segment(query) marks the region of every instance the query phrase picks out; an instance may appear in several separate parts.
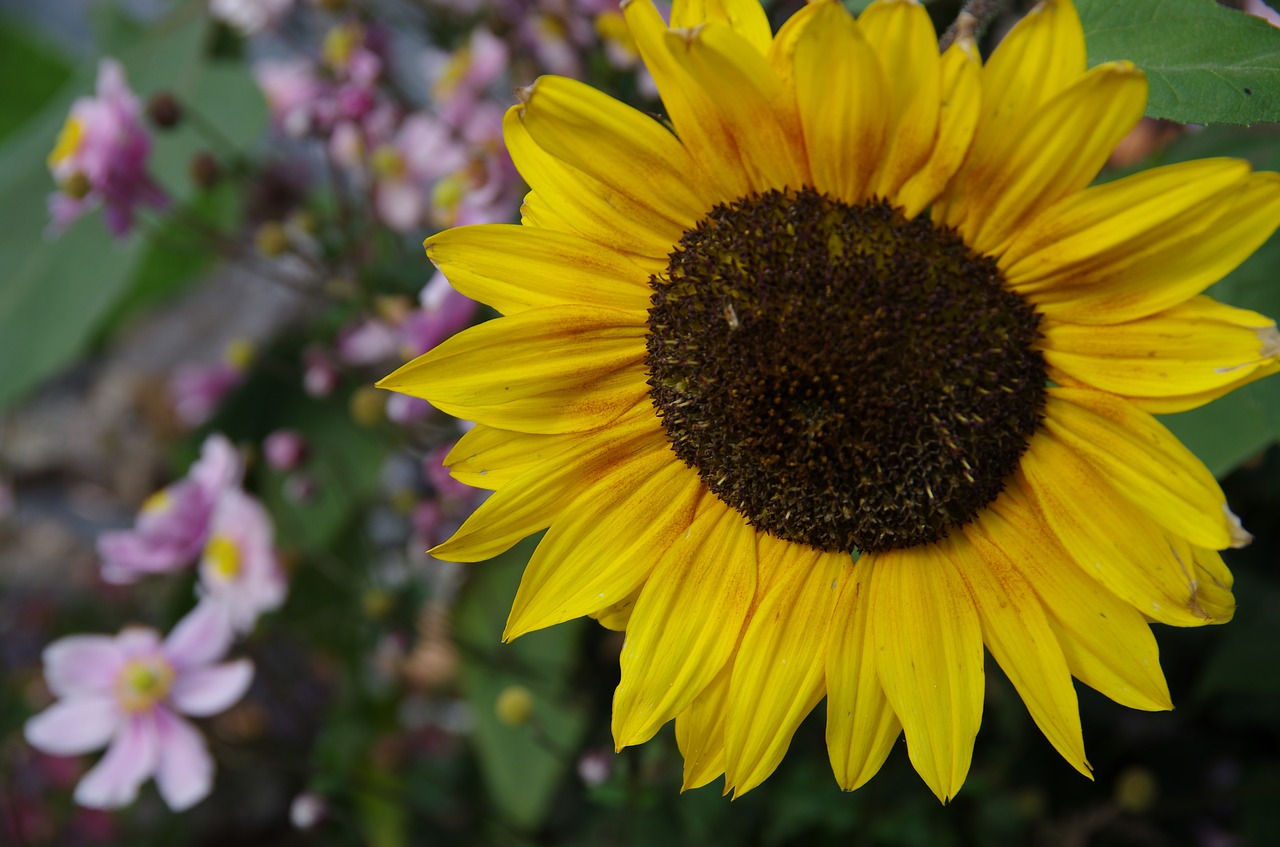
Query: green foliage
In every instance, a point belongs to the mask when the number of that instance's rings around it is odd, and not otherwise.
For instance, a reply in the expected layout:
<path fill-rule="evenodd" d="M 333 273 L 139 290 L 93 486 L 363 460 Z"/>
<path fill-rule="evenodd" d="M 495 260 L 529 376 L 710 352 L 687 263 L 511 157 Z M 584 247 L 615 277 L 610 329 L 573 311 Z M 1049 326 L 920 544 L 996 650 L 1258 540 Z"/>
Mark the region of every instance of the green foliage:
<path fill-rule="evenodd" d="M 587 723 L 586 704 L 569 689 L 568 679 L 573 670 L 585 623 L 579 620 L 527 635 L 510 644 L 502 645 L 497 640 L 534 542 L 526 541 L 499 557 L 475 568 L 456 610 L 456 635 L 464 654 L 460 675 L 475 719 L 474 742 L 484 778 L 502 822 L 518 830 L 533 830 L 543 823 L 559 785 L 576 756 Z M 500 720 L 494 707 L 500 694 L 512 685 L 524 686 L 534 694 L 534 711 L 526 724 L 512 726 Z"/>
<path fill-rule="evenodd" d="M 5 96 L 0 99 L 0 140 L 5 139 L 40 110 L 67 81 L 72 71 L 70 64 L 52 47 L 13 21 L 0 17 L 0 79 L 5 80 Z"/>
<path fill-rule="evenodd" d="M 1213 124 L 1244 124 L 1280 121 L 1280 31 L 1262 20 L 1225 7 L 1211 0 L 1077 0 L 1076 4 L 1083 22 L 1090 66 L 1116 60 L 1131 60 L 1145 71 L 1151 87 L 1146 115 L 1186 123 Z"/>
<path fill-rule="evenodd" d="M 0 365 L 6 376 L 0 384 L 0 409 L 10 404 L 81 352 L 98 328 L 135 283 L 143 250 L 137 238 L 116 242 L 106 232 L 97 214 L 86 216 L 57 238 L 44 235 L 48 219 L 43 199 L 54 190 L 44 162 L 73 99 L 92 91 L 97 62 L 82 64 L 67 87 L 23 127 L 0 145 L 0 212 L 6 222 L 0 236 Z M 244 145 L 257 138 L 265 125 L 265 107 L 244 64 L 210 63 L 203 50 L 210 25 L 195 6 L 186 4 L 152 28 L 138 31 L 118 11 L 102 17 L 110 48 L 125 67 L 129 82 L 142 99 L 159 90 L 169 90 L 193 105 L 231 144 Z M 156 139 L 152 170 L 178 206 L 194 195 L 186 173 L 191 156 L 209 144 L 190 123 Z M 173 281 L 200 269 L 206 256 L 197 253 L 184 268 L 172 262 L 167 276 Z M 154 284 L 155 265 L 148 264 L 144 284 Z"/>

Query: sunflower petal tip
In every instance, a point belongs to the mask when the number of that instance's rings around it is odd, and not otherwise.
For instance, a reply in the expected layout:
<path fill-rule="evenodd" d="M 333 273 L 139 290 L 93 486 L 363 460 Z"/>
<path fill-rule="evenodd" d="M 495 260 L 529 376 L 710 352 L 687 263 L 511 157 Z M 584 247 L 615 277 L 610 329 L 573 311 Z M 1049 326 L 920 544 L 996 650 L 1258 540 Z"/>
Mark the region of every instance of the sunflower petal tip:
<path fill-rule="evenodd" d="M 1280 357 L 1280 332 L 1274 323 L 1268 326 L 1256 329 L 1255 331 L 1262 345 L 1261 354 L 1264 358 L 1275 358 Z"/>
<path fill-rule="evenodd" d="M 1253 538 L 1252 534 L 1245 530 L 1239 517 L 1233 513 L 1227 505 L 1223 504 L 1222 508 L 1228 522 L 1231 542 L 1231 547 L 1235 549 L 1243 548 L 1252 542 Z"/>

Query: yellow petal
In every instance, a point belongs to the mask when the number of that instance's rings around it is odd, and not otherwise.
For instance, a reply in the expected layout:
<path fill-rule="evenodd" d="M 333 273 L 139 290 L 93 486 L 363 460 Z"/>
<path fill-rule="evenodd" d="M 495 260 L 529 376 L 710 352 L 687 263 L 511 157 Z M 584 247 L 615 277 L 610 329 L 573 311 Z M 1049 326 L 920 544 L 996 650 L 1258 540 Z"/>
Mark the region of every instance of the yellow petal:
<path fill-rule="evenodd" d="M 1280 173 L 1255 173 L 1240 181 L 1232 182 L 1240 163 L 1221 164 L 1219 174 L 1168 192 L 1168 208 L 1152 210 L 1165 196 L 1149 190 L 1180 173 L 1161 168 L 1146 182 L 1124 180 L 1132 192 L 1103 193 L 1103 187 L 1084 192 L 1075 204 L 1048 212 L 1046 218 L 1067 217 L 1059 232 L 1092 216 L 1099 226 L 1129 236 L 1107 249 L 1111 242 L 1085 231 L 1077 238 L 1030 255 L 1008 270 L 1011 286 L 1027 292 L 1042 312 L 1055 319 L 1088 324 L 1112 324 L 1141 318 L 1183 303 L 1232 271 L 1270 237 L 1280 221 Z M 1126 198 L 1139 207 L 1132 223 L 1123 208 Z M 1200 163 L 1200 169 L 1207 172 L 1214 166 Z M 1194 203 L 1197 192 L 1206 198 Z M 1117 217 L 1104 217 L 1112 209 Z M 1192 166 L 1178 166 L 1189 173 Z"/>
<path fill-rule="evenodd" d="M 1030 503 L 1019 482 L 1012 479 L 998 499 L 975 520 L 970 536 L 981 549 L 998 548 L 1016 565 L 1039 596 L 1073 676 L 1126 707 L 1145 710 L 1172 709 L 1167 685 L 1160 669 L 1157 644 L 1143 615 L 1082 571 Z"/>
<path fill-rule="evenodd" d="M 562 451 L 555 451 L 544 460 L 527 466 L 522 473 L 481 504 L 450 539 L 434 548 L 432 554 L 447 561 L 472 562 L 485 560 L 505 551 L 522 539 L 549 526 L 562 511 L 572 503 L 582 489 L 612 476 L 618 466 L 635 460 L 637 454 L 656 453 L 666 437 L 649 409 L 640 408 L 637 414 L 628 415 L 607 430 L 578 437 Z"/>
<path fill-rule="evenodd" d="M 745 171 L 749 186 L 756 191 L 805 185 L 810 181 L 808 163 L 798 116 L 789 107 L 792 102 L 768 60 L 726 27 L 709 24 L 697 29 L 666 33 L 664 40 L 669 56 L 714 107 L 698 116 L 702 122 L 719 127 L 713 131 L 717 140 L 730 146 L 721 154 L 710 156 L 685 142 L 722 189 L 740 179 L 723 173 L 725 166 Z M 728 157 L 736 151 L 737 165 Z M 678 133 L 684 128 L 677 122 Z"/>
<path fill-rule="evenodd" d="M 872 571 L 878 566 L 876 556 L 865 556 L 855 562 L 850 579 L 846 580 L 832 617 L 827 666 L 827 709 L 826 742 L 836 781 L 843 790 L 852 791 L 864 784 L 879 771 L 902 731 L 900 722 L 890 706 L 880 682 L 871 626 Z"/>
<path fill-rule="evenodd" d="M 776 579 L 754 610 L 737 651 L 731 681 L 725 730 L 726 778 L 738 797 L 766 780 L 781 761 L 798 726 L 824 695 L 828 623 L 842 584 L 853 564 L 848 553 L 824 553 L 794 544 L 781 578 Z"/>
<path fill-rule="evenodd" d="M 1052 431 L 1043 429 L 1033 437 L 1021 463 L 1022 483 L 1044 520 L 1081 568 L 1122 599 L 1152 619 L 1175 626 L 1197 626 L 1214 622 L 1203 614 L 1195 598 L 1195 585 L 1187 565 L 1178 560 L 1164 534 L 1150 518 L 1123 498 L 1077 451 L 1067 445 Z"/>
<path fill-rule="evenodd" d="M 1227 570 L 1216 551 L 1193 545 L 1178 537 L 1170 537 L 1170 542 L 1178 559 L 1185 564 L 1191 574 L 1195 587 L 1195 600 L 1202 613 L 1217 623 L 1227 623 L 1233 618 L 1235 610 L 1235 599 L 1231 591 L 1229 573 L 1225 584 L 1214 576 Z"/>
<path fill-rule="evenodd" d="M 680 141 L 661 123 L 584 83 L 564 77 L 544 76 L 520 92 L 524 104 L 515 112 L 535 142 L 547 152 L 591 178 L 612 195 L 622 196 L 652 212 L 653 218 L 636 222 L 645 226 L 663 225 L 662 233 L 674 245 L 681 233 L 704 215 L 717 198 L 710 197 L 700 173 Z"/>
<path fill-rule="evenodd" d="M 1223 622 L 1231 621 L 1235 611 L 1235 599 L 1232 593 L 1233 578 L 1217 551 L 1191 545 L 1189 552 L 1193 561 L 1198 585 L 1197 595 L 1202 606 L 1210 616 Z"/>
<path fill-rule="evenodd" d="M 850 204 L 858 204 L 868 197 L 870 182 L 888 141 L 890 106 L 880 61 L 845 8 L 836 2 L 817 2 L 809 24 L 797 36 L 793 53 L 793 71 L 799 112 L 815 189 Z"/>
<path fill-rule="evenodd" d="M 1280 335 L 1273 320 L 1257 313 L 1224 305 L 1202 295 L 1165 311 L 1127 323 L 1110 325 L 1079 325 L 1046 319 L 1042 323 L 1044 357 L 1047 363 L 1075 381 L 1122 396 L 1141 409 L 1157 414 L 1182 411 L 1202 404 L 1247 383 L 1280 371 Z"/>
<path fill-rule="evenodd" d="M 629 311 L 647 311 L 652 291 L 647 280 L 665 266 L 651 261 L 647 267 L 631 258 L 576 235 L 531 227 L 505 224 L 486 224 L 448 229 L 426 240 L 425 245 L 428 258 L 443 271 L 456 290 L 507 315 L 535 308 L 562 305 L 578 305 Z"/>
<path fill-rule="evenodd" d="M 896 201 L 908 218 L 913 218 L 930 205 L 959 169 L 968 154 L 977 122 L 982 95 L 979 79 L 980 62 L 976 46 L 970 38 L 962 36 L 943 54 L 940 69 L 942 77 L 942 98 L 937 137 L 929 157 L 906 181 L 898 191 Z"/>
<path fill-rule="evenodd" d="M 1086 389 L 1052 388 L 1050 393 L 1044 420 L 1045 427 L 1068 446 L 1087 459 L 1104 479 L 1127 499 L 1171 533 L 1200 546 L 1219 549 L 1246 544 L 1250 538 L 1227 508 L 1226 500 L 1216 480 L 1200 460 L 1160 423 L 1122 398 Z"/>
<path fill-rule="evenodd" d="M 681 234 L 672 228 L 672 222 L 655 213 L 632 197 L 612 189 L 543 149 L 532 137 L 519 115 L 524 106 L 517 105 L 508 109 L 503 124 L 503 132 L 508 152 L 521 175 L 532 189 L 525 202 L 525 217 L 541 226 L 568 230 L 608 248 L 664 262 Z"/>
<path fill-rule="evenodd" d="M 934 216 L 959 230 L 972 249 L 990 255 L 999 255 L 1021 228 L 1059 200 L 1083 189 L 1097 174 L 1118 143 L 1140 119 L 1146 104 L 1146 79 L 1132 63 L 1118 62 L 1097 66 L 1041 108 L 1000 154 L 988 161 L 972 157 L 956 177 Z"/>
<path fill-rule="evenodd" d="M 767 53 L 772 42 L 772 33 L 763 7 L 758 0 L 676 0 L 672 4 L 670 23 L 671 28 L 692 28 L 708 23 L 725 24 L 762 54 Z"/>
<path fill-rule="evenodd" d="M 741 162 L 731 130 L 719 117 L 719 106 L 690 74 L 689 69 L 672 54 L 672 44 L 683 44 L 684 37 L 672 34 L 650 0 L 627 0 L 622 4 L 623 12 L 642 58 L 654 81 L 666 110 L 679 138 L 694 159 L 716 185 L 726 200 L 744 196 L 749 192 L 748 176 Z"/>
<path fill-rule="evenodd" d="M 575 433 L 556 435 L 533 435 L 492 428 L 481 424 L 476 426 L 462 436 L 446 456 L 442 464 L 449 468 L 451 476 L 459 481 L 477 488 L 495 490 L 517 479 L 531 467 L 563 452 L 581 440 L 582 436 Z"/>
<path fill-rule="evenodd" d="M 663 434 L 590 486 L 582 488 L 575 499 L 566 505 L 541 542 L 527 565 L 504 631 L 504 640 L 608 608 L 626 599 L 642 585 L 654 567 L 654 552 L 676 542 L 688 530 L 696 504 L 704 491 L 696 474 L 672 455 Z M 645 515 L 645 521 L 636 520 L 636 515 Z"/>
<path fill-rule="evenodd" d="M 1078 704 L 1068 665 L 1040 601 L 1016 564 L 997 543 L 992 543 L 972 523 L 964 528 L 965 543 L 957 542 L 962 547 L 971 542 L 978 556 L 962 555 L 955 562 L 974 599 L 981 621 L 983 641 L 1026 705 L 1034 721 L 1057 751 L 1082 774 L 1091 777 L 1091 770 L 1085 756 Z"/>
<path fill-rule="evenodd" d="M 1017 290 L 1029 294 L 1073 284 L 1082 273 L 1095 272 L 1099 266 L 1122 260 L 1140 246 L 1162 237 L 1173 226 L 1181 234 L 1188 225 L 1203 227 L 1205 215 L 1215 209 L 1215 203 L 1237 191 L 1251 174 L 1248 163 L 1237 159 L 1218 158 L 1193 161 L 1157 168 L 1089 188 L 1058 203 L 1018 232 L 999 260 L 1001 268 Z"/>
<path fill-rule="evenodd" d="M 667 545 L 649 547 L 648 555 L 658 548 L 665 551 L 644 587 L 631 618 L 620 659 L 621 679 L 613 701 L 613 735 L 618 749 L 647 741 L 660 727 L 690 705 L 722 669 L 736 645 L 756 588 L 756 534 L 742 516 L 709 494 L 687 532 Z M 645 512 L 630 511 L 630 519 Z"/>
<path fill-rule="evenodd" d="M 730 660 L 711 683 L 696 697 L 691 705 L 676 717 L 675 732 L 678 747 L 684 759 L 682 791 L 694 789 L 705 785 L 724 773 L 725 767 L 724 731 L 730 679 L 734 662 Z"/>
<path fill-rule="evenodd" d="M 867 8 L 858 19 L 858 25 L 872 48 L 877 52 L 889 86 L 888 120 L 891 143 L 881 159 L 873 180 L 872 192 L 879 197 L 894 197 L 901 186 L 927 162 L 934 147 L 938 129 L 941 80 L 937 35 L 928 14 L 920 4 L 911 0 L 879 0 Z"/>
<path fill-rule="evenodd" d="M 862 568 L 869 558 L 875 562 L 871 582 L 871 622 L 880 680 L 890 704 L 902 724 L 911 761 L 922 778 L 943 803 L 959 792 L 970 767 L 974 742 L 981 720 L 984 690 L 982 633 L 974 602 L 953 561 L 961 555 L 977 555 L 951 538 L 930 545 L 863 556 L 856 568 Z"/>
<path fill-rule="evenodd" d="M 644 363 L 646 325 L 636 314 L 578 306 L 533 309 L 490 321 L 460 333 L 381 380 L 377 386 L 423 398 L 450 415 L 500 428 L 529 432 L 556 433 L 603 428 L 648 395 Z"/>
<path fill-rule="evenodd" d="M 1074 83 L 1086 70 L 1086 48 L 1081 23 L 1072 3 L 1065 0 L 1049 0 L 1039 4 L 1019 21 L 1003 38 L 983 68 L 981 81 L 983 89 L 982 134 L 993 141 L 1025 120 L 1047 102 Z"/>
<path fill-rule="evenodd" d="M 615 631 L 625 631 L 639 594 L 639 588 L 625 598 L 604 608 L 588 614 L 605 628 Z"/>

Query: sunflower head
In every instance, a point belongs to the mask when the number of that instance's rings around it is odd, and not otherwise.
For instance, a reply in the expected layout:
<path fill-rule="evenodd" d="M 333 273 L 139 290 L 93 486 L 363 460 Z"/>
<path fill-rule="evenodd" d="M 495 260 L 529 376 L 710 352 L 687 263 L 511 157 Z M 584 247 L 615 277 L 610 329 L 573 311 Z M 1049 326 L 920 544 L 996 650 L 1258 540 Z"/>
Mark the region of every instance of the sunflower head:
<path fill-rule="evenodd" d="M 801 721 L 825 697 L 828 748 L 837 784 L 853 790 L 876 773 L 902 734 L 915 769 L 943 801 L 965 781 L 982 712 L 985 651 L 1003 668 L 1051 745 L 1088 776 L 1073 678 L 1134 709 L 1171 708 L 1149 621 L 1191 627 L 1232 617 L 1231 577 L 1217 551 L 1248 540 L 1210 473 L 1151 414 L 1193 408 L 1279 368 L 1273 321 L 1200 295 L 1267 239 L 1280 221 L 1280 178 L 1227 158 L 1171 166 L 1090 187 L 1114 147 L 1143 115 L 1146 78 L 1126 61 L 1087 68 L 1080 22 L 1070 2 L 1042 2 L 983 61 L 965 33 L 943 53 L 923 7 L 907 0 L 878 0 L 856 19 L 834 0 L 810 3 L 773 32 L 756 0 L 677 0 L 668 23 L 648 0 L 632 0 L 622 9 L 632 40 L 659 88 L 666 119 L 653 118 L 571 79 L 542 77 L 505 116 L 505 142 L 529 189 L 520 224 L 457 228 L 427 239 L 427 253 L 458 289 L 502 313 L 387 376 L 381 386 L 426 398 L 443 411 L 478 422 L 445 460 L 455 478 L 495 492 L 435 555 L 460 561 L 482 561 L 545 528 L 513 604 L 507 638 L 586 614 L 626 633 L 612 726 L 618 747 L 644 742 L 673 718 L 690 788 L 724 775 L 727 791 L 747 792 L 773 772 Z"/>

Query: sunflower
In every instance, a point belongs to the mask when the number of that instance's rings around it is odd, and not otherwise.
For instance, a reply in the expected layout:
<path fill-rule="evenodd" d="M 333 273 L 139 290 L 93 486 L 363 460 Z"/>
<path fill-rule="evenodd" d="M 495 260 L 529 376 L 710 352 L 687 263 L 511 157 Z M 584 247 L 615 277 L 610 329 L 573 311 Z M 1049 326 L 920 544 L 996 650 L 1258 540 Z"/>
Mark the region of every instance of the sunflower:
<path fill-rule="evenodd" d="M 800 722 L 826 697 L 826 740 L 837 784 L 852 791 L 876 773 L 902 734 L 913 766 L 941 801 L 954 797 L 967 775 L 984 703 L 984 646 L 1009 678 L 1049 742 L 1081 773 L 1089 775 L 1072 677 L 1136 710 L 1172 708 L 1149 622 L 1186 627 L 1232 617 L 1231 576 L 1217 551 L 1248 542 L 1211 473 L 1151 415 L 1189 409 L 1279 369 L 1280 339 L 1272 320 L 1200 296 L 1267 239 L 1280 220 L 1280 178 L 1229 158 L 1176 164 L 1089 188 L 1113 149 L 1144 113 L 1145 76 L 1127 61 L 1087 68 L 1081 24 L 1070 2 L 1048 0 L 1018 23 L 984 65 L 969 34 L 940 54 L 929 16 L 917 2 L 876 1 L 857 20 L 832 0 L 804 6 L 774 34 L 755 0 L 677 0 L 668 26 L 649 0 L 630 0 L 624 15 L 667 111 L 663 122 L 568 78 L 541 77 L 506 115 L 505 142 L 529 186 L 521 224 L 456 228 L 426 240 L 427 253 L 458 289 L 504 315 L 464 332 L 380 382 L 477 423 L 445 460 L 456 479 L 495 492 L 435 555 L 455 561 L 483 561 L 546 529 L 522 577 L 504 639 L 584 615 L 626 632 L 612 718 L 617 747 L 643 743 L 674 718 L 687 789 L 725 775 L 726 791 L 748 792 L 775 770 Z"/>

